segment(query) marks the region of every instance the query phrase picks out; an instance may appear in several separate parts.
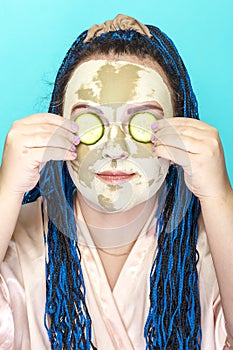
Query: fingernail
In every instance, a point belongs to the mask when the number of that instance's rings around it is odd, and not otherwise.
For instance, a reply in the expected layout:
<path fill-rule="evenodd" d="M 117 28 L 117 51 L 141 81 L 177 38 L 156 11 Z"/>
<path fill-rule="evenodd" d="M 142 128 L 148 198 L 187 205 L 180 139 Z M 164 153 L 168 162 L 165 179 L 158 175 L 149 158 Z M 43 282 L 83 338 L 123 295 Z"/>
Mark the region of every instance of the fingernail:
<path fill-rule="evenodd" d="M 155 135 L 153 133 L 151 136 L 151 141 L 154 142 L 155 140 Z"/>
<path fill-rule="evenodd" d="M 80 143 L 80 137 L 79 136 L 75 136 L 74 140 L 74 144 L 76 144 L 76 145 Z"/>
<path fill-rule="evenodd" d="M 72 129 L 75 131 L 79 130 L 78 129 L 78 125 L 76 123 L 72 123 Z"/>
<path fill-rule="evenodd" d="M 77 157 L 77 153 L 76 152 L 72 152 L 72 156 L 76 158 Z"/>
<path fill-rule="evenodd" d="M 153 147 L 157 146 L 157 141 L 155 135 L 152 135 L 151 138 L 152 144 L 153 142 Z"/>
<path fill-rule="evenodd" d="M 152 152 L 153 151 L 155 151 L 157 145 L 156 140 L 153 144 Z"/>
<path fill-rule="evenodd" d="M 73 144 L 71 148 L 73 151 L 76 151 L 76 146 Z"/>
<path fill-rule="evenodd" d="M 151 126 L 152 130 L 153 130 L 157 129 L 158 125 L 158 122 L 154 122 Z"/>

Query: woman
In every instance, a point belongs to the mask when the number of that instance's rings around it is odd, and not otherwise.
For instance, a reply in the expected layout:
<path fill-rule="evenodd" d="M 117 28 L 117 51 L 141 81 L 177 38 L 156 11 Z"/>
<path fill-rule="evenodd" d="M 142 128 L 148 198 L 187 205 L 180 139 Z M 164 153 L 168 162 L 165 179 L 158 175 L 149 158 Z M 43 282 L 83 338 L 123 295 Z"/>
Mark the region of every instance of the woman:
<path fill-rule="evenodd" d="M 233 342 L 232 277 L 233 263 L 229 258 L 233 251 L 232 215 L 233 201 L 232 191 L 226 171 L 222 148 L 216 129 L 198 120 L 197 104 L 185 67 L 171 40 L 156 27 L 144 25 L 130 17 L 118 15 L 115 19 L 93 27 L 79 36 L 67 54 L 58 72 L 48 114 L 33 115 L 14 123 L 7 137 L 1 169 L 0 211 L 2 216 L 1 251 L 1 320 L 0 343 L 4 349 L 177 349 L 231 349 Z M 22 200 L 25 205 L 20 209 Z"/>

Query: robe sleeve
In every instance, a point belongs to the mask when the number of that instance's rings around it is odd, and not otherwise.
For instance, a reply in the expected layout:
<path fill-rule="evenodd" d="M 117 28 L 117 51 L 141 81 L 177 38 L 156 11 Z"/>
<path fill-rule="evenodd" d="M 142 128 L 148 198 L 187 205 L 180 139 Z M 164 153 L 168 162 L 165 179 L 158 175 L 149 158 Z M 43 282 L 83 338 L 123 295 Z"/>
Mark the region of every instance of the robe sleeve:
<path fill-rule="evenodd" d="M 0 273 L 0 349 L 3 350 L 9 350 L 13 349 L 14 341 L 14 327 L 13 314 L 10 303 L 10 297 L 8 289 L 6 284 L 2 275 Z"/>
<path fill-rule="evenodd" d="M 199 275 L 199 287 L 201 307 L 202 341 L 202 349 L 227 350 L 232 348 L 226 347 L 227 338 L 227 334 L 225 325 L 225 321 L 217 279 L 212 258 L 210 251 L 203 221 L 200 216 L 199 223 L 199 234 L 197 247 L 200 258 L 197 266 Z"/>
<path fill-rule="evenodd" d="M 218 293 L 218 295 L 213 305 L 214 318 L 215 322 L 215 336 L 216 348 L 218 349 L 229 350 L 233 348 L 227 346 L 227 335 L 225 325 L 225 320 L 222 307 L 220 295 Z M 225 346 L 223 348 L 222 345 L 224 342 Z"/>

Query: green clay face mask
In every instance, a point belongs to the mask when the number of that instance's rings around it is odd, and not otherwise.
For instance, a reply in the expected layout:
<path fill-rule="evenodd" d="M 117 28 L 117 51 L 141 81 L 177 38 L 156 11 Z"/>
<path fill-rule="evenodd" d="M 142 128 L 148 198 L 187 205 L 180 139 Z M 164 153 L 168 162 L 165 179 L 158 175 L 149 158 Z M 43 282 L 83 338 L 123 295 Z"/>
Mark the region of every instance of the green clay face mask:
<path fill-rule="evenodd" d="M 155 101 L 162 107 L 164 118 L 169 118 L 173 116 L 173 110 L 171 96 L 168 87 L 159 73 L 153 69 L 129 62 L 123 61 L 91 60 L 81 64 L 74 72 L 67 86 L 64 108 L 64 116 L 69 119 L 71 113 L 71 109 L 76 103 L 81 101 L 98 105 L 121 103 L 128 103 L 150 101 Z"/>
<path fill-rule="evenodd" d="M 77 148 L 77 159 L 72 162 L 68 162 L 68 167 L 72 178 L 77 188 L 83 197 L 96 208 L 109 212 L 115 212 L 127 210 L 145 201 L 155 195 L 163 183 L 167 173 L 169 162 L 164 159 L 159 159 L 153 155 L 150 139 L 150 126 L 156 119 L 173 117 L 173 111 L 170 92 L 161 75 L 153 69 L 125 61 L 91 60 L 82 64 L 76 69 L 67 86 L 64 103 L 64 114 L 66 118 L 74 120 L 78 124 L 82 143 Z M 147 130 L 143 129 L 146 124 Z"/>

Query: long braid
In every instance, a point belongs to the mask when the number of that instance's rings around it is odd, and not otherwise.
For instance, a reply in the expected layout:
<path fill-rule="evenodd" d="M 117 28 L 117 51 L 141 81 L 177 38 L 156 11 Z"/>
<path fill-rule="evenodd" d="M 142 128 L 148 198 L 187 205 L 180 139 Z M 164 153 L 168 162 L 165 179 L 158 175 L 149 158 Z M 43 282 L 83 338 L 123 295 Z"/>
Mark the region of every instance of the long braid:
<path fill-rule="evenodd" d="M 179 167 L 171 166 L 166 178 L 167 192 L 159 210 L 156 231 L 158 238 L 158 251 L 151 270 L 150 281 L 150 308 L 144 331 L 147 349 L 200 349 L 201 338 L 200 315 L 200 307 L 198 285 L 196 247 L 198 233 L 197 220 L 200 210 L 199 201 L 186 189 L 183 178 L 183 170 Z M 86 349 L 95 348 L 91 341 L 91 322 L 85 300 L 85 288 L 81 266 L 81 258 L 77 244 L 77 236 L 72 199 L 75 187 L 70 177 L 65 163 L 51 161 L 46 164 L 42 171 L 39 187 L 25 195 L 24 203 L 35 200 L 41 193 L 46 199 L 49 220 L 48 229 L 45 240 L 48 250 L 46 265 L 46 286 L 47 294 L 46 298 L 45 323 L 51 343 L 52 349 Z M 96 53 L 107 53 L 112 51 L 117 54 L 125 53 L 132 54 L 142 57 L 149 55 L 161 65 L 170 80 L 171 85 L 175 94 L 175 105 L 176 115 L 187 117 L 198 118 L 197 104 L 186 69 L 171 40 L 156 27 L 148 26 L 153 37 L 152 39 L 133 30 L 120 30 L 103 34 L 87 44 L 82 43 L 86 36 L 86 31 L 79 36 L 68 52 L 58 72 L 50 105 L 49 112 L 62 115 L 63 98 L 66 85 L 73 71 L 79 62 Z"/>
<path fill-rule="evenodd" d="M 151 271 L 150 282 L 150 308 L 144 332 L 147 343 L 147 349 L 199 349 L 201 340 L 200 321 L 200 310 L 198 288 L 198 278 L 196 268 L 196 257 L 195 250 L 198 232 L 196 223 L 199 212 L 199 201 L 192 195 L 189 207 L 179 225 L 176 227 L 178 212 L 182 210 L 179 202 L 181 197 L 179 186 L 169 188 L 165 206 L 157 221 L 158 247 L 158 251 Z M 178 183 L 177 178 L 177 172 L 182 170 L 171 167 L 166 180 L 169 187 L 169 181 Z M 171 232 L 170 227 L 175 227 Z"/>
<path fill-rule="evenodd" d="M 48 225 L 48 232 L 45 236 L 45 241 L 48 251 L 47 255 L 46 274 L 46 278 L 47 282 L 46 286 L 47 294 L 45 316 L 45 325 L 47 329 L 50 341 L 53 349 L 90 349 L 91 341 L 91 323 L 85 300 L 85 287 L 80 263 L 81 259 L 76 237 L 76 226 L 73 211 L 72 195 L 75 189 L 68 172 L 67 168 L 60 162 L 55 162 L 51 167 L 50 176 L 42 175 L 46 177 L 47 181 L 42 178 L 41 191 L 45 198 L 47 203 L 53 203 L 47 206 L 47 213 L 49 218 Z M 60 183 L 64 185 L 57 191 L 51 190 L 51 183 Z M 62 179 L 58 179 L 59 175 Z M 62 210 L 62 216 L 60 209 Z"/>
<path fill-rule="evenodd" d="M 200 308 L 198 285 L 198 276 L 196 266 L 197 262 L 196 253 L 196 247 L 198 235 L 198 230 L 197 221 L 200 210 L 199 202 L 197 198 L 189 193 L 188 189 L 184 187 L 184 182 L 180 180 L 183 176 L 183 170 L 179 167 L 171 167 L 170 171 L 166 179 L 167 185 L 169 189 L 164 208 L 160 213 L 157 223 L 158 245 L 158 251 L 151 271 L 150 282 L 151 289 L 150 296 L 150 308 L 144 332 L 147 343 L 147 349 L 200 349 L 201 343 Z M 174 70 L 180 81 L 178 94 L 182 102 L 182 116 L 188 117 L 198 118 L 197 102 L 193 92 L 187 72 L 181 59 L 177 54 L 177 51 L 169 38 L 156 28 L 150 27 L 156 47 L 159 45 L 164 56 L 164 61 L 169 62 L 168 69 L 173 74 Z M 189 203 L 188 207 L 184 206 L 183 203 Z M 179 217 L 183 218 L 179 223 Z M 186 191 L 181 192 L 183 187 Z M 172 184 L 170 188 L 168 184 Z"/>

